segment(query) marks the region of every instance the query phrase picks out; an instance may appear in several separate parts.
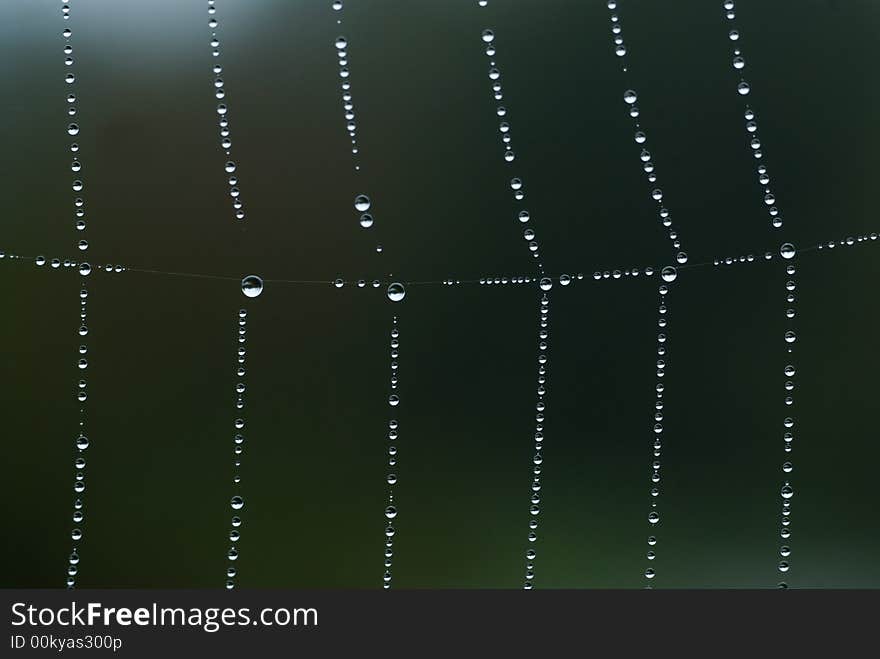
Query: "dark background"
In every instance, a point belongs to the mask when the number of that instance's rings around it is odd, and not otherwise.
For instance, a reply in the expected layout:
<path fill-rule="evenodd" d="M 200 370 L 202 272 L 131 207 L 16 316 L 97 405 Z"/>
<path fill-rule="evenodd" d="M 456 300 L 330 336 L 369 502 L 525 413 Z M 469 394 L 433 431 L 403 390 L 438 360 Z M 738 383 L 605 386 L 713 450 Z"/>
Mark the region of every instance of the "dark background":
<path fill-rule="evenodd" d="M 874 1 L 738 1 L 736 22 L 774 191 L 787 222 L 781 231 L 770 228 L 749 152 L 721 1 L 620 2 L 629 74 L 613 54 L 608 10 L 601 0 L 503 1 L 347 0 L 341 29 L 328 0 L 217 1 L 230 126 L 247 221 L 233 221 L 218 142 L 206 1 L 76 0 L 66 23 L 55 1 L 0 3 L 0 83 L 4 92 L 0 178 L 5 191 L 0 248 L 11 253 L 75 259 L 61 29 L 72 28 L 90 260 L 161 270 L 285 279 L 398 279 L 409 281 L 534 273 L 507 181 L 521 176 L 548 272 L 587 273 L 583 282 L 552 290 L 549 386 L 536 587 L 642 587 L 647 545 L 658 280 L 643 277 L 593 282 L 591 271 L 667 264 L 673 255 L 641 170 L 622 91 L 634 87 L 662 189 L 691 262 L 778 249 L 782 235 L 800 247 L 878 230 L 875 207 L 880 100 L 874 64 L 880 8 Z M 401 403 L 394 587 L 521 587 L 524 572 L 535 394 L 537 289 L 533 286 L 410 286 L 403 304 L 390 304 L 382 290 L 270 284 L 250 309 L 240 585 L 255 587 L 377 587 L 381 584 L 390 316 L 401 317 Z M 127 273 L 90 277 L 87 513 L 78 587 L 222 587 L 230 495 L 236 312 L 245 302 L 237 282 Z M 776 583 L 782 452 L 784 276 L 779 258 L 771 262 L 682 270 L 670 293 L 662 496 L 654 587 L 773 587 Z M 880 316 L 872 284 L 880 275 L 876 242 L 798 257 L 798 341 L 791 571 L 784 578 L 793 587 L 880 587 L 876 406 Z M 4 471 L 2 587 L 56 587 L 64 584 L 73 493 L 78 276 L 7 258 L 1 262 L 6 314 L 0 327 Z M 503 162 L 480 31 L 494 29 L 517 160 L 514 167 Z M 356 174 L 344 131 L 334 38 L 346 34 L 362 167 Z M 351 201 L 360 192 L 373 198 L 374 229 L 360 229 Z"/>

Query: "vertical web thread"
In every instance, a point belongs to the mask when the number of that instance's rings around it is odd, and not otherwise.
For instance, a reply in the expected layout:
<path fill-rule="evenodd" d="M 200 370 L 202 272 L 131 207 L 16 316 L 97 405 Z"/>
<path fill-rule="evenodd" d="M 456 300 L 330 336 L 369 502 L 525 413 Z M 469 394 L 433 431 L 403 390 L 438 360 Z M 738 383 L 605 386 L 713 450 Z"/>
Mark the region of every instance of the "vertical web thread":
<path fill-rule="evenodd" d="M 350 39 L 341 33 L 333 40 L 337 61 L 344 121 L 347 134 L 350 141 L 355 173 L 359 174 L 361 170 L 360 157 L 360 149 L 357 139 L 357 125 L 352 88 L 351 73 L 349 59 Z M 373 228 L 376 221 L 375 216 L 374 202 L 368 194 L 358 192 L 354 199 L 354 208 L 358 216 L 358 223 L 362 229 L 370 230 L 373 235 L 379 234 L 378 230 Z M 342 0 L 336 0 L 330 4 L 336 18 L 335 24 L 341 28 L 343 24 L 344 6 Z M 374 253 L 383 254 L 383 247 L 381 242 L 377 242 L 374 249 Z M 339 287 L 344 284 L 344 280 L 339 278 Z"/>
<path fill-rule="evenodd" d="M 659 271 L 662 282 L 659 287 L 656 375 L 653 431 L 651 451 L 648 523 L 650 533 L 647 539 L 648 548 L 645 555 L 648 565 L 643 572 L 647 589 L 656 575 L 656 570 L 653 566 L 657 555 L 656 548 L 658 544 L 657 529 L 661 519 L 659 510 L 661 453 L 664 428 L 663 424 L 665 403 L 663 397 L 665 390 L 664 380 L 667 363 L 667 297 L 671 283 L 677 279 L 676 266 L 668 265 Z M 672 224 L 671 212 L 664 204 L 664 194 L 658 183 L 658 177 L 652 155 L 648 149 L 648 137 L 641 123 L 641 112 L 637 106 L 638 94 L 634 89 L 627 87 L 622 98 L 629 108 L 628 113 L 633 120 L 633 139 L 640 150 L 639 155 L 642 170 L 646 175 L 652 199 L 657 203 L 659 219 L 663 227 L 668 230 L 668 237 L 675 253 L 675 262 L 682 266 L 688 263 L 688 257 L 682 246 L 681 239 Z M 621 70 L 625 77 L 630 78 L 627 56 L 628 51 L 623 34 L 623 26 L 617 10 L 620 3 L 616 0 L 607 0 L 606 5 L 610 12 L 613 52 L 621 62 Z"/>
<path fill-rule="evenodd" d="M 656 394 L 653 431 L 651 470 L 651 481 L 648 520 L 651 532 L 647 540 L 648 548 L 646 555 L 648 566 L 644 572 L 644 576 L 649 582 L 654 579 L 656 573 L 653 563 L 656 557 L 656 548 L 658 541 L 654 531 L 661 519 L 659 510 L 661 453 L 664 428 L 663 424 L 665 403 L 663 398 L 665 390 L 664 382 L 667 350 L 667 329 L 668 325 L 666 300 L 669 292 L 669 286 L 664 283 L 659 286 L 658 317 L 657 352 L 655 394 Z M 675 279 L 675 272 L 669 265 L 660 276 L 663 280 L 670 283 Z"/>
<path fill-rule="evenodd" d="M 500 67 L 496 60 L 497 48 L 496 34 L 493 29 L 486 28 L 482 30 L 481 35 L 485 53 L 489 60 L 488 77 L 491 84 L 492 97 L 496 103 L 495 114 L 499 120 L 499 130 L 501 137 L 503 161 L 512 168 L 516 160 L 516 154 L 513 147 L 512 138 L 512 128 L 510 123 L 508 108 L 502 103 L 503 99 L 502 75 Z M 526 208 L 521 207 L 516 216 L 516 220 L 522 228 L 522 235 L 525 240 L 529 251 L 537 264 L 538 271 L 542 277 L 545 271 L 543 262 L 539 251 L 540 247 L 531 214 Z M 515 176 L 510 179 L 509 184 L 515 200 L 520 203 L 525 197 L 525 186 L 522 178 Z"/>
<path fill-rule="evenodd" d="M 390 589 L 392 584 L 393 539 L 396 532 L 393 522 L 398 513 L 395 498 L 395 487 L 397 483 L 396 467 L 397 463 L 397 446 L 399 423 L 394 413 L 400 402 L 398 374 L 399 342 L 400 333 L 396 314 L 392 318 L 392 328 L 390 334 L 390 393 L 388 397 L 388 405 L 391 410 L 391 414 L 388 424 L 387 472 L 386 481 L 388 488 L 387 502 L 384 512 L 386 526 L 384 530 L 384 560 L 383 589 Z"/>
<path fill-rule="evenodd" d="M 548 354 L 550 292 L 553 282 L 546 274 L 531 213 L 521 205 L 514 220 L 520 225 L 529 252 L 537 265 L 538 275 L 531 280 L 537 280 L 541 293 L 539 310 L 537 395 L 536 410 L 536 427 L 534 435 L 534 454 L 532 458 L 532 474 L 527 541 L 524 590 L 530 590 L 534 588 L 537 533 L 539 522 L 542 483 L 540 477 L 543 462 L 544 420 Z M 482 30 L 480 35 L 485 54 L 489 58 L 487 75 L 490 81 L 492 97 L 495 102 L 495 114 L 499 121 L 502 158 L 508 167 L 513 167 L 516 161 L 508 108 L 503 103 L 504 98 L 501 69 L 496 58 L 498 46 L 495 30 L 487 27 Z M 525 186 L 522 178 L 515 176 L 508 181 L 515 201 L 522 202 L 525 197 Z M 562 285 L 568 285 L 572 279 L 566 275 L 561 281 Z M 478 7 L 485 7 L 487 2 L 478 2 Z"/>
<path fill-rule="evenodd" d="M 246 371 L 244 367 L 246 351 L 247 310 L 243 308 L 238 311 L 238 325 L 236 341 L 236 367 L 235 404 L 236 414 L 233 423 L 234 428 L 233 441 L 233 489 L 234 493 L 229 502 L 233 512 L 228 533 L 230 545 L 226 555 L 228 562 L 226 573 L 226 589 L 231 590 L 235 588 L 238 574 L 236 563 L 239 557 L 238 542 L 241 537 L 240 529 L 242 524 L 242 520 L 240 515 L 245 503 L 240 490 L 241 476 L 240 472 L 243 449 L 245 438 L 243 433 L 245 422 L 241 411 L 244 407 L 244 400 L 245 386 L 244 379 Z"/>
<path fill-rule="evenodd" d="M 77 400 L 79 404 L 78 432 L 75 440 L 74 477 L 74 501 L 72 519 L 75 525 L 70 533 L 72 548 L 68 558 L 66 586 L 71 589 L 75 587 L 80 563 L 80 543 L 85 535 L 83 531 L 85 515 L 84 506 L 86 451 L 91 444 L 86 434 L 86 418 L 87 382 L 85 378 L 88 367 L 88 346 L 85 341 L 89 331 L 87 324 L 87 302 L 88 296 L 87 279 L 91 272 L 91 266 L 86 261 L 77 265 L 80 278 L 78 335 L 83 342 L 77 348 L 77 367 L 80 377 L 77 383 Z M 61 8 L 62 17 L 65 22 L 63 33 L 66 74 L 64 78 L 68 91 L 66 99 L 68 105 L 67 114 L 72 120 L 77 114 L 73 49 L 71 41 L 72 31 L 67 25 L 71 14 L 70 3 L 64 3 Z M 82 165 L 77 155 L 79 147 L 75 141 L 68 146 L 74 155 L 70 167 L 74 176 L 71 187 L 75 194 L 74 201 L 75 228 L 79 233 L 86 229 L 84 201 L 80 194 L 85 186 L 80 176 Z M 71 120 L 67 127 L 68 136 L 75 137 L 80 133 L 79 124 Z M 77 242 L 78 250 L 85 252 L 89 246 L 86 240 L 82 239 Z"/>
<path fill-rule="evenodd" d="M 788 262 L 785 267 L 785 330 L 783 334 L 785 353 L 783 372 L 783 406 L 784 410 L 783 429 L 783 444 L 784 460 L 781 466 L 783 474 L 779 491 L 781 508 L 780 515 L 780 543 L 776 567 L 780 575 L 790 571 L 790 549 L 792 499 L 794 491 L 790 478 L 793 468 L 791 457 L 794 435 L 795 419 L 791 411 L 794 405 L 793 391 L 795 387 L 794 377 L 796 373 L 794 351 L 797 338 L 795 330 L 796 304 L 796 267 L 794 263 L 796 249 L 792 243 L 784 242 L 780 247 L 780 255 Z M 784 225 L 775 194 L 769 186 L 770 178 L 758 132 L 757 114 L 748 100 L 751 95 L 751 86 L 742 75 L 746 67 L 746 60 L 740 44 L 742 35 L 733 22 L 736 18 L 734 0 L 724 0 L 722 4 L 726 21 L 730 27 L 727 36 L 732 45 L 731 63 L 733 68 L 739 75 L 736 85 L 737 95 L 744 100 L 744 120 L 749 149 L 756 162 L 756 174 L 763 206 L 769 215 L 772 228 L 779 229 Z M 777 585 L 781 588 L 788 588 L 787 581 L 780 581 Z"/>
<path fill-rule="evenodd" d="M 212 68 L 214 76 L 213 84 L 215 97 L 219 102 L 216 107 L 218 118 L 221 149 L 225 152 L 226 160 L 224 166 L 235 219 L 240 220 L 245 220 L 245 213 L 240 193 L 236 163 L 231 158 L 232 140 L 229 126 L 228 107 L 224 101 L 226 96 L 225 82 L 222 76 L 222 67 L 219 60 L 220 54 L 220 42 L 217 31 L 219 24 L 216 14 L 216 0 L 208 0 L 208 10 L 209 18 L 208 25 L 211 30 L 211 39 L 210 44 L 214 61 Z"/>
<path fill-rule="evenodd" d="M 547 374 L 549 330 L 550 281 L 544 278 L 539 286 L 543 290 L 539 306 L 537 389 L 536 390 L 536 423 L 534 437 L 534 455 L 532 459 L 532 475 L 527 539 L 528 545 L 525 555 L 526 561 L 524 590 L 531 590 L 534 586 L 536 550 L 538 535 L 539 518 L 541 510 L 541 478 L 544 443 L 544 420 Z"/>

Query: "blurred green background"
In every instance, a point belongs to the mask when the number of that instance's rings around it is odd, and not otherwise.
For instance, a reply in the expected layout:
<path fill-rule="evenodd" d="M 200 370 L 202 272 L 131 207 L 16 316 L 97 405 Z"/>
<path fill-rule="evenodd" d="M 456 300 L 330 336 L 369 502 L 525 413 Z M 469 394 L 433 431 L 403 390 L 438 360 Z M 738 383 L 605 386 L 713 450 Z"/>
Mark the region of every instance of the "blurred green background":
<path fill-rule="evenodd" d="M 55 1 L 0 2 L 0 74 L 6 117 L 0 124 L 0 179 L 5 190 L 0 250 L 75 259 L 61 29 L 72 28 L 90 260 L 163 270 L 283 279 L 440 279 L 533 273 L 515 213 L 530 210 L 549 272 L 587 273 L 583 282 L 552 290 L 549 380 L 536 587 L 642 587 L 644 578 L 653 416 L 657 279 L 592 282 L 591 271 L 669 263 L 673 255 L 642 172 L 622 91 L 634 87 L 661 186 L 691 263 L 778 249 L 782 236 L 801 247 L 879 230 L 874 204 L 880 142 L 875 58 L 880 8 L 875 1 L 737 1 L 737 25 L 767 163 L 786 226 L 770 228 L 748 147 L 721 1 L 619 2 L 629 73 L 613 53 L 608 9 L 602 0 L 503 1 L 347 0 L 341 28 L 328 0 L 217 0 L 223 75 L 246 223 L 232 220 L 214 107 L 206 0 L 74 0 L 68 22 Z M 236 282 L 129 273 L 90 277 L 88 451 L 79 587 L 223 587 L 231 494 L 236 310 L 249 308 L 240 586 L 248 587 L 379 588 L 382 574 L 390 317 L 400 316 L 400 427 L 394 583 L 397 588 L 520 587 L 523 581 L 533 445 L 538 290 L 532 286 L 411 286 L 403 303 L 392 305 L 381 290 L 269 284 L 261 297 L 246 303 Z M 876 429 L 879 314 L 874 288 L 880 273 L 875 242 L 799 256 L 794 453 L 782 451 L 784 274 L 780 262 L 682 270 L 670 293 L 664 443 L 655 587 L 775 587 L 782 463 L 793 460 L 791 587 L 880 587 Z M 5 317 L 0 329 L 5 457 L 0 586 L 62 587 L 71 544 L 79 276 L 4 259 Z M 494 29 L 517 160 L 504 164 L 480 31 Z M 334 39 L 346 35 L 362 168 L 355 173 L 344 129 Z M 358 192 L 371 195 L 376 226 L 362 230 L 351 202 Z M 507 187 L 511 175 L 525 180 L 526 200 L 517 205 Z"/>

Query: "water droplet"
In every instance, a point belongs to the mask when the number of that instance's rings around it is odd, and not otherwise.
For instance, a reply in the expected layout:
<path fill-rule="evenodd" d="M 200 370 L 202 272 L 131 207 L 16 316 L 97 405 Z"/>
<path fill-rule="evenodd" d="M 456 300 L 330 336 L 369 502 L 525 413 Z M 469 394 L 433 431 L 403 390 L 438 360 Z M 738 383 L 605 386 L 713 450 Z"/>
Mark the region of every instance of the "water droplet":
<path fill-rule="evenodd" d="M 233 510 L 240 510 L 243 508 L 244 504 L 242 497 L 238 496 L 234 496 L 231 500 L 230 504 Z"/>
<path fill-rule="evenodd" d="M 387 295 L 389 299 L 393 302 L 399 302 L 403 300 L 405 296 L 405 287 L 400 282 L 395 282 L 388 286 Z"/>
<path fill-rule="evenodd" d="M 548 291 L 552 289 L 553 282 L 550 278 L 546 277 L 540 279 L 539 284 L 540 289 L 544 291 Z"/>
<path fill-rule="evenodd" d="M 492 30 L 487 29 L 482 32 L 482 40 L 487 43 L 491 43 L 494 39 L 494 34 Z"/>
<path fill-rule="evenodd" d="M 648 516 L 648 520 L 651 524 L 655 524 L 659 522 L 660 518 L 659 513 L 655 512 L 657 511 L 651 511 Z"/>
<path fill-rule="evenodd" d="M 385 514 L 386 518 L 391 519 L 395 518 L 397 514 L 397 510 L 396 507 L 392 506 L 388 506 L 385 510 Z"/>
<path fill-rule="evenodd" d="M 794 245 L 790 243 L 785 243 L 780 247 L 780 252 L 781 256 L 785 259 L 792 259 L 795 255 L 796 251 Z"/>
<path fill-rule="evenodd" d="M 637 94 L 634 90 L 630 89 L 625 91 L 624 95 L 624 99 L 626 103 L 631 105 L 635 103 L 637 99 Z"/>
<path fill-rule="evenodd" d="M 372 226 L 374 222 L 372 215 L 365 213 L 361 215 L 359 222 L 360 222 L 360 226 L 364 228 L 368 228 Z"/>
<path fill-rule="evenodd" d="M 737 85 L 737 90 L 740 95 L 747 95 L 750 91 L 750 87 L 748 83 L 743 81 Z"/>
<path fill-rule="evenodd" d="M 90 264 L 86 263 L 81 263 L 78 270 L 81 276 L 88 276 L 91 272 L 91 268 Z"/>
<path fill-rule="evenodd" d="M 261 294 L 263 289 L 263 282 L 261 278 L 255 275 L 249 275 L 242 279 L 241 284 L 241 288 L 244 295 L 251 298 L 255 298 Z"/>
<path fill-rule="evenodd" d="M 661 271 L 661 277 L 665 282 L 670 283 L 676 279 L 677 275 L 677 271 L 675 267 L 671 266 L 665 266 Z"/>
<path fill-rule="evenodd" d="M 371 201 L 368 196 L 362 194 L 357 196 L 354 201 L 354 205 L 355 209 L 361 212 L 367 211 L 371 206 Z"/>

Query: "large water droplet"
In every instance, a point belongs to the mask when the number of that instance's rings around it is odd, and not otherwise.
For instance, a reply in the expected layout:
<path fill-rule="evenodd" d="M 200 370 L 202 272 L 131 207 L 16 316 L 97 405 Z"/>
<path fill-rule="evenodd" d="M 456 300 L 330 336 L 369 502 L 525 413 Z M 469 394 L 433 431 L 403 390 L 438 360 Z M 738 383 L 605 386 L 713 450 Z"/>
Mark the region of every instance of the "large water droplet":
<path fill-rule="evenodd" d="M 665 282 L 670 283 L 676 279 L 677 275 L 677 271 L 675 267 L 671 266 L 665 266 L 661 271 L 661 277 Z"/>
<path fill-rule="evenodd" d="M 259 296 L 263 289 L 263 282 L 261 278 L 255 275 L 249 275 L 242 279 L 241 286 L 243 294 L 248 297 L 253 298 Z"/>
<path fill-rule="evenodd" d="M 368 210 L 371 206 L 371 201 L 368 196 L 364 195 L 357 195 L 354 201 L 354 208 L 360 212 L 364 212 Z"/>
<path fill-rule="evenodd" d="M 405 296 L 405 287 L 400 282 L 395 282 L 388 286 L 387 295 L 389 299 L 393 302 L 399 302 L 403 300 Z"/>
<path fill-rule="evenodd" d="M 794 245 L 790 243 L 784 243 L 780 249 L 780 253 L 782 257 L 786 259 L 790 259 L 794 257 L 796 252 Z"/>
<path fill-rule="evenodd" d="M 239 510 L 243 508 L 244 504 L 242 497 L 238 496 L 234 496 L 231 500 L 230 504 L 233 510 Z"/>

